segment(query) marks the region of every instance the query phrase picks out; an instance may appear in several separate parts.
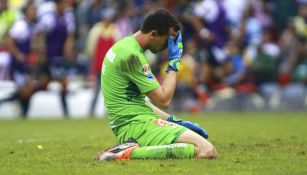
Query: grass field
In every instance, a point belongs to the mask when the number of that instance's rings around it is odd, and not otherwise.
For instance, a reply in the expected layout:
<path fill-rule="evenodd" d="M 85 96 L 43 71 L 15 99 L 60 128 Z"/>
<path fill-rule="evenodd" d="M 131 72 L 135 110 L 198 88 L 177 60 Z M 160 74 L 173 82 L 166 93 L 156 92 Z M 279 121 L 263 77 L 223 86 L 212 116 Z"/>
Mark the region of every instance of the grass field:
<path fill-rule="evenodd" d="M 97 162 L 92 159 L 101 149 L 113 146 L 116 142 L 106 119 L 60 120 L 0 120 L 0 175 L 19 175 L 74 174 L 127 175 L 164 174 L 170 175 L 175 174 L 203 175 L 208 174 L 257 174 L 261 175 L 272 174 L 307 174 L 307 113 L 260 113 L 211 113 L 194 116 L 187 114 L 181 114 L 180 117 L 197 122 L 206 128 L 210 135 L 210 141 L 218 148 L 219 156 L 217 160 L 137 160 L 121 162 Z"/>

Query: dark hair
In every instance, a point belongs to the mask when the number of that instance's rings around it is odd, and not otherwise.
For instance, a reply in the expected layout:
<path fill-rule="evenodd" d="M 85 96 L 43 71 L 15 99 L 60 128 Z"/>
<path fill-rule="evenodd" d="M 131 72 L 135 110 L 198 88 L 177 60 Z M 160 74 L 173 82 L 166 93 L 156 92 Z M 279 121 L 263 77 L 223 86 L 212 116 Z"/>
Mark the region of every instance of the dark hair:
<path fill-rule="evenodd" d="M 56 4 L 59 4 L 63 2 L 63 0 L 54 0 L 55 5 Z"/>
<path fill-rule="evenodd" d="M 21 7 L 21 11 L 24 15 L 25 14 L 27 9 L 33 4 L 34 4 L 34 1 L 33 0 L 29 0 Z"/>
<path fill-rule="evenodd" d="M 142 33 L 147 33 L 153 30 L 156 30 L 159 35 L 163 35 L 168 34 L 170 28 L 173 28 L 176 32 L 180 30 L 180 26 L 178 21 L 177 20 L 171 13 L 164 9 L 158 9 L 149 13 L 145 18 L 140 30 L 141 30 Z"/>

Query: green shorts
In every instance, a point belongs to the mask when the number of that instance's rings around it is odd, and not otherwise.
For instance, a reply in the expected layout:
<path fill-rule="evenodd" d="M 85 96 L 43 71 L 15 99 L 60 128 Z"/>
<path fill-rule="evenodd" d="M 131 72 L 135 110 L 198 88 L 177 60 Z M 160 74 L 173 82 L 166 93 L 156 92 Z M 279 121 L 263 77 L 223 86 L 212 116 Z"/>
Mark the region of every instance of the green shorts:
<path fill-rule="evenodd" d="M 117 142 L 120 143 L 127 141 L 130 137 L 136 140 L 140 146 L 147 146 L 166 145 L 171 144 L 176 142 L 178 138 L 183 132 L 187 130 L 188 129 L 180 125 L 150 116 L 146 115 L 140 115 L 136 117 L 136 120 L 134 120 L 129 124 L 120 128 L 116 134 Z"/>

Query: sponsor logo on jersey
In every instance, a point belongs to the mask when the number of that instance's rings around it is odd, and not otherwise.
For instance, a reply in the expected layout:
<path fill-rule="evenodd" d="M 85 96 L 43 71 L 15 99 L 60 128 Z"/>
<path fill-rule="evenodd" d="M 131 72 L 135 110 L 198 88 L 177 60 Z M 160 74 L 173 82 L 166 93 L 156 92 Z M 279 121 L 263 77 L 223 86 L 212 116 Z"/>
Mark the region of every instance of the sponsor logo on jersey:
<path fill-rule="evenodd" d="M 112 64 L 114 60 L 116 56 L 116 55 L 112 50 L 112 48 L 110 48 L 107 53 L 106 56 L 108 60 L 109 60 Z"/>
<path fill-rule="evenodd" d="M 144 64 L 146 65 L 143 65 L 143 71 L 145 75 L 148 75 L 150 72 L 150 68 L 148 64 Z"/>
<path fill-rule="evenodd" d="M 147 80 L 151 82 L 152 82 L 156 79 L 155 78 L 153 74 L 149 74 L 147 77 Z"/>

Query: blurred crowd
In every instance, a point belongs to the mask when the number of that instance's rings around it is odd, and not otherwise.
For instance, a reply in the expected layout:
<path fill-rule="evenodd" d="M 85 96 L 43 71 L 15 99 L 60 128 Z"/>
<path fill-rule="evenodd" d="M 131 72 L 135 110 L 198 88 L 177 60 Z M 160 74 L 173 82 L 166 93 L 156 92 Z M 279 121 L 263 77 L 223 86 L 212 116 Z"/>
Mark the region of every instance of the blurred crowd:
<path fill-rule="evenodd" d="M 104 55 L 114 42 L 128 35 L 132 34 L 139 29 L 143 19 L 150 10 L 158 8 L 165 8 L 171 11 L 181 22 L 184 42 L 184 52 L 178 77 L 179 81 L 175 98 L 183 99 L 187 110 L 198 112 L 202 106 L 206 106 L 211 93 L 231 87 L 236 93 L 248 93 L 257 92 L 260 85 L 269 82 L 274 82 L 282 87 L 291 82 L 299 82 L 306 85 L 307 81 L 307 0 L 116 0 L 0 0 L 0 81 L 13 80 L 17 85 L 17 91 L 5 99 L 0 99 L 0 103 L 12 100 L 19 100 L 22 110 L 22 115 L 26 116 L 32 95 L 38 91 L 47 89 L 48 84 L 52 81 L 58 81 L 62 87 L 60 92 L 61 102 L 65 116 L 70 116 L 67 106 L 68 82 L 77 80 L 84 82 L 84 86 L 90 86 L 95 88 L 95 93 L 89 113 L 93 114 L 94 108 L 100 89 L 100 73 Z M 163 52 L 156 55 L 147 52 L 153 71 L 159 80 L 163 80 L 167 63 L 167 52 Z"/>

